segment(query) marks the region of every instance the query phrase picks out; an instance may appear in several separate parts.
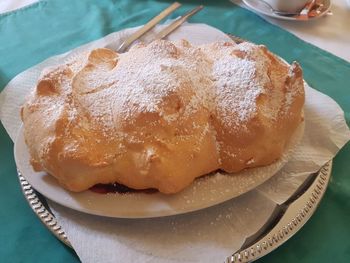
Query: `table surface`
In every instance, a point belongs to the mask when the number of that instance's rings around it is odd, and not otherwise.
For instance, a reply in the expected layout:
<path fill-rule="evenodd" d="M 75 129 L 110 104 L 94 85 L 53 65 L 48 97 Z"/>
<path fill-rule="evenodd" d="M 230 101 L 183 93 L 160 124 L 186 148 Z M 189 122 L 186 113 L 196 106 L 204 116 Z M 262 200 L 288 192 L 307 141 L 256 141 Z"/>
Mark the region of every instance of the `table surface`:
<path fill-rule="evenodd" d="M 18 73 L 48 57 L 65 51 L 119 29 L 134 26 L 145 22 L 149 18 L 171 2 L 166 0 L 137 2 L 121 0 L 116 4 L 111 1 L 78 1 L 50 0 L 28 8 L 25 12 L 13 11 L 0 15 L 0 63 L 0 91 L 4 88 L 5 84 Z M 283 31 L 267 23 L 252 13 L 233 6 L 226 1 L 217 1 L 205 1 L 206 10 L 194 17 L 192 22 L 205 22 L 217 27 L 226 32 L 236 34 L 252 41 L 262 43 L 289 61 L 296 59 L 303 65 L 306 80 L 317 89 L 333 97 L 344 109 L 348 125 L 350 117 L 350 98 L 348 88 L 350 80 L 350 64 L 303 42 Z M 23 197 L 17 179 L 12 149 L 13 145 L 6 133 L 4 127 L 0 124 L 0 208 L 0 231 L 0 254 L 8 262 L 79 262 L 74 252 L 63 245 L 43 226 L 30 209 Z M 333 177 L 325 197 L 315 214 L 302 230 L 280 248 L 262 259 L 261 262 L 331 262 L 347 262 L 350 257 L 350 246 L 348 238 L 350 234 L 350 212 L 350 181 L 347 162 L 350 156 L 350 148 L 348 144 L 335 159 Z M 16 3 L 35 2 L 31 0 L 13 1 L 1 0 L 0 9 L 8 11 L 17 7 Z M 334 42 L 342 44 L 342 54 L 350 54 L 348 38 L 345 37 Z M 325 17 L 318 25 L 315 20 L 314 26 L 319 28 L 330 22 L 333 17 Z M 86 23 L 64 24 L 63 20 L 72 21 L 78 18 L 84 18 Z M 312 42 L 321 48 L 328 38 L 327 34 L 324 39 L 316 38 L 318 42 Z M 307 36 L 308 29 L 302 33 L 293 32 L 311 43 L 312 41 Z M 349 35 L 346 27 L 342 26 L 333 30 L 343 30 L 341 34 L 338 32 L 334 35 Z M 187 9 L 203 1 L 184 1 Z M 104 24 L 96 26 L 96 14 L 103 18 Z M 110 20 L 111 12 L 119 12 L 119 19 Z M 300 27 L 287 23 L 286 29 L 294 31 L 290 28 Z M 282 44 L 294 44 L 289 48 L 285 48 Z M 72 35 L 79 36 L 79 40 L 72 40 Z M 72 8 L 78 8 L 76 14 L 71 13 Z M 55 8 L 65 13 L 52 12 Z M 55 45 L 57 40 L 61 45 Z M 47 19 L 48 23 L 41 23 Z M 335 3 L 343 0 L 334 0 Z M 343 58 L 349 60 L 345 55 Z"/>
<path fill-rule="evenodd" d="M 350 24 L 350 0 L 331 0 L 331 10 L 333 14 L 332 16 L 326 16 L 314 21 L 308 22 L 285 21 L 264 16 L 261 16 L 271 23 L 276 25 L 294 34 L 305 41 L 310 43 L 346 60 L 350 62 L 350 35 L 348 27 Z M 40 1 L 41 0 L 0 0 L 0 14 L 18 9 Z M 243 7 L 245 6 L 241 0 L 230 0 L 233 2 Z"/>

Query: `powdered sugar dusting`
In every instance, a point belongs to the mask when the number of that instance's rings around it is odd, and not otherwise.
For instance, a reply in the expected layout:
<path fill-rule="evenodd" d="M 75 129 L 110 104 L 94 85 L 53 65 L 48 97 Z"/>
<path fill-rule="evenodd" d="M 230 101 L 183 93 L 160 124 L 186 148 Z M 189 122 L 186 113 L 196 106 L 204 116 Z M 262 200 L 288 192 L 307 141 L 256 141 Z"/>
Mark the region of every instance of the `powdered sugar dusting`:
<path fill-rule="evenodd" d="M 175 122 L 180 115 L 186 117 L 203 108 L 218 115 L 223 122 L 233 128 L 238 126 L 242 127 L 257 113 L 256 100 L 260 95 L 266 93 L 265 89 L 271 80 L 267 75 L 268 61 L 258 46 L 247 43 L 237 45 L 230 43 L 218 43 L 196 47 L 184 41 L 173 43 L 166 41 L 156 41 L 146 46 L 140 44 L 129 52 L 118 55 L 116 66 L 111 68 L 98 66 L 92 67 L 88 65 L 83 68 L 76 77 L 72 87 L 81 91 L 82 97 L 78 100 L 90 113 L 94 119 L 104 126 L 106 130 L 113 130 L 122 119 L 129 120 L 143 113 L 152 113 L 159 114 L 166 122 Z M 188 96 L 188 101 L 182 111 L 167 112 L 165 100 L 173 100 L 173 94 Z M 270 108 L 266 115 L 272 119 L 275 118 L 280 107 Z M 293 100 L 291 96 L 287 100 Z"/>
<path fill-rule="evenodd" d="M 235 57 L 226 56 L 215 62 L 213 69 L 213 75 L 216 81 L 215 84 L 216 102 L 219 107 L 218 108 L 224 121 L 229 124 L 233 119 L 237 121 L 236 125 L 243 123 L 249 119 L 253 115 L 256 110 L 255 101 L 258 95 L 262 92 L 262 88 L 258 84 L 253 81 L 255 73 L 255 63 Z M 236 112 L 238 119 L 232 118 L 232 114 L 235 114 Z"/>
<path fill-rule="evenodd" d="M 114 116 L 123 116 L 123 119 L 129 119 L 143 113 L 157 113 L 167 121 L 171 122 L 176 120 L 178 116 L 178 112 L 167 113 L 164 106 L 164 101 L 168 98 L 179 93 L 184 93 L 180 90 L 188 89 L 193 102 L 196 100 L 194 96 L 206 97 L 206 95 L 201 95 L 202 91 L 208 90 L 211 84 L 209 80 L 210 61 L 205 61 L 205 55 L 197 48 L 183 48 L 183 50 L 178 49 L 174 44 L 164 41 L 156 41 L 146 47 L 139 46 L 126 53 L 119 55 L 117 66 L 112 69 L 108 72 L 108 80 L 103 77 L 105 72 L 98 69 L 95 74 L 93 70 L 88 72 L 88 76 L 93 75 L 94 83 L 89 82 L 87 86 L 103 87 L 97 92 L 86 94 L 83 99 L 80 99 L 89 110 L 94 118 L 103 123 L 106 128 L 112 129 L 116 126 Z M 198 103 L 193 103 L 197 105 L 188 105 L 186 114 L 189 115 L 199 107 Z M 86 74 L 81 74 L 85 82 L 86 80 Z M 78 87 L 73 85 L 73 89 Z"/>

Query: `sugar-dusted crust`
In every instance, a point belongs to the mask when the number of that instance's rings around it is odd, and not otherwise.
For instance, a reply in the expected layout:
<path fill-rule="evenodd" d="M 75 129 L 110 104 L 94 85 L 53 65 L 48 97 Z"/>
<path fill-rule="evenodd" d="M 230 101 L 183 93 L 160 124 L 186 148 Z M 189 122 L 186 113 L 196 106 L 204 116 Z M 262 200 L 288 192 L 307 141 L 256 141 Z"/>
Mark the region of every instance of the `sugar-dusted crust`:
<path fill-rule="evenodd" d="M 193 46 L 185 40 L 172 43 L 164 40 L 153 42 L 147 46 L 141 45 L 136 46 L 126 53 L 120 54 L 108 49 L 97 49 L 71 63 L 46 70 L 42 75 L 34 91 L 23 107 L 21 113 L 24 124 L 25 137 L 31 156 L 31 163 L 36 171 L 45 171 L 57 178 L 62 186 L 73 191 L 83 191 L 98 183 L 112 183 L 117 182 L 136 189 L 155 188 L 164 193 L 175 193 L 185 188 L 196 178 L 218 169 L 228 172 L 236 172 L 246 168 L 268 165 L 280 157 L 287 143 L 302 120 L 301 114 L 304 102 L 304 91 L 301 67 L 296 63 L 287 65 L 264 47 L 248 43 L 237 44 L 220 42 L 202 46 Z"/>

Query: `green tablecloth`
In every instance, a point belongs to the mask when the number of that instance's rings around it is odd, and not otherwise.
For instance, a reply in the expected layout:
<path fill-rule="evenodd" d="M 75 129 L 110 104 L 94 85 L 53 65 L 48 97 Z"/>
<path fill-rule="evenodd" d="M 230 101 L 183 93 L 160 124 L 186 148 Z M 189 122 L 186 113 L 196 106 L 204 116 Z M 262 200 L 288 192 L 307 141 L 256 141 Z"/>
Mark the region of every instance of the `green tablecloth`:
<path fill-rule="evenodd" d="M 17 74 L 51 56 L 62 53 L 82 44 L 99 38 L 109 33 L 125 28 L 143 24 L 151 17 L 167 6 L 172 1 L 160 0 L 156 1 L 98 0 L 83 1 L 73 0 L 45 0 L 26 8 L 0 16 L 0 91 Z M 250 12 L 225 1 L 184 1 L 184 6 L 171 16 L 174 18 L 188 9 L 203 2 L 206 8 L 190 21 L 205 23 L 254 42 L 267 45 L 270 49 L 288 61 L 297 60 L 303 66 L 305 78 L 310 85 L 334 98 L 344 108 L 348 125 L 350 120 L 350 64 L 328 53 L 306 43 L 283 30 L 272 25 Z M 332 179 L 324 199 L 315 214 L 299 233 L 277 250 L 259 261 L 264 262 L 350 262 L 350 180 L 349 167 L 350 147 L 348 144 L 335 159 Z M 13 157 L 13 145 L 2 125 L 0 125 L 0 262 L 79 262 L 78 258 L 73 252 L 58 241 L 39 221 L 29 207 L 21 193 L 16 174 L 16 169 Z"/>

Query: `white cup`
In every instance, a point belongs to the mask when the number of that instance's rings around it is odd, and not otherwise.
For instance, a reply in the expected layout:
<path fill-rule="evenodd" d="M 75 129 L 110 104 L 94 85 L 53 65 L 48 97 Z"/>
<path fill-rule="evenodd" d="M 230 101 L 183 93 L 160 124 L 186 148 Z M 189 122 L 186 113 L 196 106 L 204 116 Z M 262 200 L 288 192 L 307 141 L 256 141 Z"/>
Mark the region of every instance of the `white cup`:
<path fill-rule="evenodd" d="M 286 12 L 297 12 L 301 11 L 304 6 L 309 2 L 312 0 L 261 0 L 269 4 L 274 10 Z"/>

